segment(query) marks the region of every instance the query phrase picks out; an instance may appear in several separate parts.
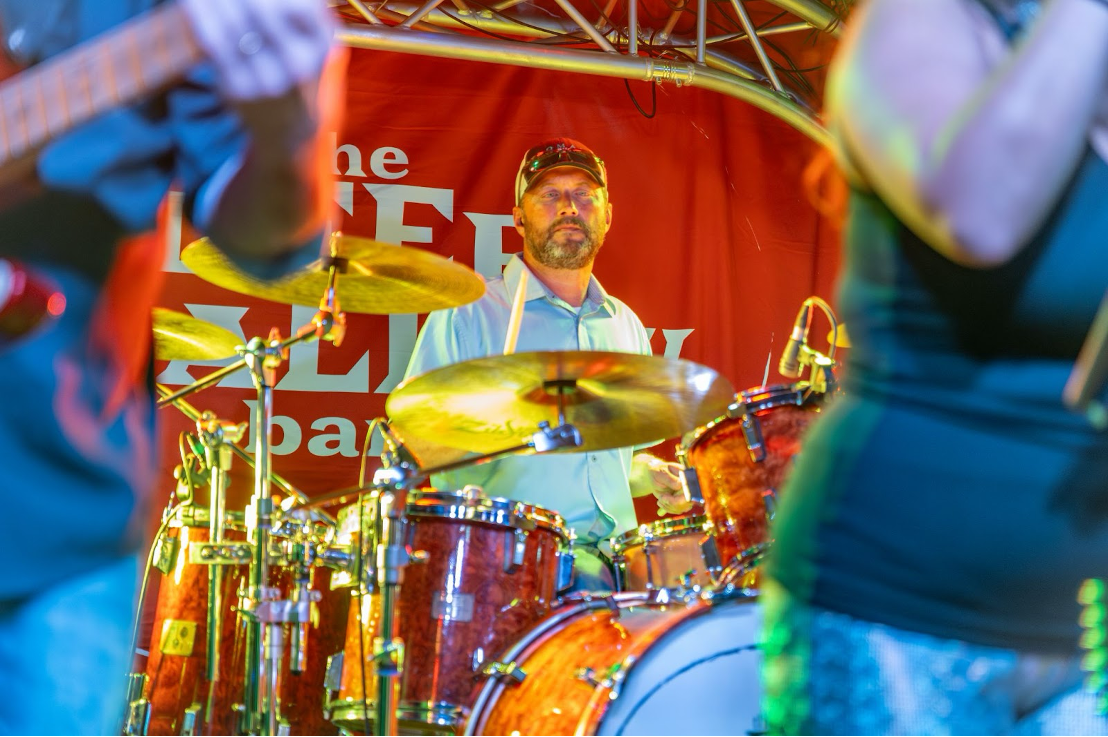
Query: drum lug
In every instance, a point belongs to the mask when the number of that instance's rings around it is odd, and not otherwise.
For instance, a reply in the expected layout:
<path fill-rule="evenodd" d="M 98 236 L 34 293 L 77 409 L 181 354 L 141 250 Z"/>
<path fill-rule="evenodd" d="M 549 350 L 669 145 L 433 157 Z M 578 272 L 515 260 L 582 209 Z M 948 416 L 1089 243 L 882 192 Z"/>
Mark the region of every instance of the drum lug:
<path fill-rule="evenodd" d="M 569 548 L 557 550 L 557 570 L 556 591 L 559 593 L 568 589 L 573 585 L 575 574 L 575 553 L 572 548 L 572 543 Z"/>
<path fill-rule="evenodd" d="M 506 573 L 511 573 L 517 570 L 523 565 L 525 558 L 527 535 L 526 530 L 515 529 L 506 533 L 506 538 L 504 560 L 503 568 Z"/>
<path fill-rule="evenodd" d="M 764 444 L 764 438 L 761 429 L 761 424 L 754 413 L 748 411 L 744 411 L 741 418 L 741 425 L 743 433 L 750 455 L 752 461 L 756 463 L 763 461 L 766 455 Z"/>
<path fill-rule="evenodd" d="M 704 500 L 699 481 L 697 471 L 694 467 L 684 466 L 681 472 L 681 479 L 687 496 L 693 503 L 704 504 Z"/>
<path fill-rule="evenodd" d="M 180 735 L 190 737 L 196 734 L 196 729 L 202 707 L 199 703 L 194 703 L 184 710 L 181 727 Z"/>
<path fill-rule="evenodd" d="M 773 521 L 777 508 L 777 500 L 776 489 L 769 487 L 764 490 L 762 494 L 766 517 L 767 521 Z"/>
<path fill-rule="evenodd" d="M 145 673 L 131 673 L 128 677 L 128 704 L 123 731 L 123 735 L 144 735 L 148 734 L 151 709 L 149 701 L 143 694 L 145 690 L 148 678 Z"/>
<path fill-rule="evenodd" d="M 514 660 L 507 663 L 495 662 L 487 664 L 482 668 L 481 673 L 489 677 L 500 680 L 510 680 L 516 683 L 522 683 L 526 677 L 526 672 L 518 666 Z"/>
<path fill-rule="evenodd" d="M 340 651 L 332 655 L 328 656 L 327 661 L 324 680 L 324 689 L 330 692 L 337 692 L 341 687 L 341 680 L 344 661 L 345 651 Z M 329 694 L 328 702 L 334 695 L 329 693 Z"/>
<path fill-rule="evenodd" d="M 471 664 L 471 668 L 473 672 L 477 673 L 481 672 L 481 668 L 485 659 L 485 654 L 483 648 L 478 647 L 472 652 Z"/>
<path fill-rule="evenodd" d="M 164 534 L 157 539 L 152 555 L 152 567 L 159 571 L 164 575 L 169 575 L 173 569 L 178 552 L 180 542 L 178 537 Z"/>
<path fill-rule="evenodd" d="M 707 570 L 710 575 L 718 574 L 722 566 L 715 538 L 709 534 L 704 537 L 700 542 L 701 555 Z"/>
<path fill-rule="evenodd" d="M 595 688 L 603 688 L 609 691 L 608 698 L 612 700 L 617 699 L 620 694 L 623 680 L 621 676 L 622 664 L 616 663 L 608 668 L 602 677 L 598 677 L 596 671 L 590 667 L 579 668 L 574 671 L 574 677 L 578 680 L 588 684 Z"/>

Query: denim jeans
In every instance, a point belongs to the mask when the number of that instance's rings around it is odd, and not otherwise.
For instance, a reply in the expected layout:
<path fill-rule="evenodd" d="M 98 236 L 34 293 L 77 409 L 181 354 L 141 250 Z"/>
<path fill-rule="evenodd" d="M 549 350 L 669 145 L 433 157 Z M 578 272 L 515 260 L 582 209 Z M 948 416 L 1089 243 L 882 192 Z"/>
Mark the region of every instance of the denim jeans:
<path fill-rule="evenodd" d="M 1079 656 L 1037 654 L 930 636 L 858 619 L 798 602 L 772 581 L 765 584 L 761 598 L 764 614 L 763 711 L 770 734 L 929 734 L 1108 734 L 1108 720 L 1096 712 L 1095 695 L 1084 690 Z"/>
<path fill-rule="evenodd" d="M 0 734 L 120 734 L 130 656 L 129 648 L 134 616 L 138 561 L 134 555 L 85 575 L 61 582 L 45 591 L 19 601 L 0 604 Z"/>

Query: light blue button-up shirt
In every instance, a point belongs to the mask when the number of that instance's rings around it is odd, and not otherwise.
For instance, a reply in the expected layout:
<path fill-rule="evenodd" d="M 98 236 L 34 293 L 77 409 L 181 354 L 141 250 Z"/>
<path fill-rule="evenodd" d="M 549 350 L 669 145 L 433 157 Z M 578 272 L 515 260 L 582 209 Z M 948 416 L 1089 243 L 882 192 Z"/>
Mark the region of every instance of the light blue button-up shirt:
<path fill-rule="evenodd" d="M 506 457 L 494 462 L 437 475 L 431 481 L 439 489 L 457 489 L 467 484 L 479 485 L 487 495 L 514 499 L 560 513 L 577 534 L 579 542 L 594 543 L 637 525 L 629 484 L 632 447 L 606 451 Z M 562 350 L 589 350 L 652 354 L 649 339 L 641 321 L 626 304 L 607 294 L 595 277 L 591 277 L 583 305 L 577 309 L 555 295 L 533 275 L 527 281 L 525 303 L 515 352 Z M 474 303 L 430 313 L 418 337 L 406 376 L 415 376 L 448 364 L 502 353 L 511 310 L 525 264 L 518 253 L 507 263 L 502 276 L 487 281 L 485 295 Z"/>

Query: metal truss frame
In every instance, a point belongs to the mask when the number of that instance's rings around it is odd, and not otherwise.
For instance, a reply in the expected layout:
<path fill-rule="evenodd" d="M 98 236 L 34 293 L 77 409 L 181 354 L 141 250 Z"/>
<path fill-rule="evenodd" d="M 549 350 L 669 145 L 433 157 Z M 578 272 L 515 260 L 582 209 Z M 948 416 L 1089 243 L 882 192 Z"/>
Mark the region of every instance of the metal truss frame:
<path fill-rule="evenodd" d="M 827 132 L 819 118 L 815 87 L 804 76 L 816 70 L 788 68 L 788 57 L 770 38 L 787 34 L 841 34 L 841 0 L 711 0 L 663 0 L 667 17 L 644 17 L 644 0 L 551 0 L 540 5 L 530 0 L 454 0 L 425 0 L 420 4 L 398 0 L 329 0 L 336 11 L 350 19 L 340 28 L 339 41 L 351 47 L 587 74 L 703 88 L 739 99 L 779 118 L 821 145 L 827 143 Z M 768 19 L 757 25 L 751 19 L 751 5 Z M 688 28 L 691 20 L 696 24 L 693 33 L 676 31 L 678 24 Z"/>

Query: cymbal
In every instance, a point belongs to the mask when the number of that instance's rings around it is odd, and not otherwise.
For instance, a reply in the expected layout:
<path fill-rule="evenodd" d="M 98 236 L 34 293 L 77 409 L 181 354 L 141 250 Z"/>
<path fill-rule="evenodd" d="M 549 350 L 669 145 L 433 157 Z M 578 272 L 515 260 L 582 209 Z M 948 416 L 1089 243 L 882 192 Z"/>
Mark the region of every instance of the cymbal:
<path fill-rule="evenodd" d="M 236 355 L 236 347 L 244 341 L 224 328 L 183 313 L 154 306 L 153 311 L 154 355 L 157 360 L 218 360 Z"/>
<path fill-rule="evenodd" d="M 342 266 L 338 280 L 339 308 L 345 312 L 377 314 L 422 313 L 472 302 L 484 293 L 484 281 L 468 267 L 419 248 L 403 247 L 335 233 L 331 240 L 331 253 L 339 258 Z M 246 274 L 206 238 L 187 245 L 181 255 L 181 261 L 202 279 L 229 290 L 281 303 L 313 306 L 319 305 L 328 287 L 330 258 L 317 259 L 304 269 L 274 281 L 265 281 Z"/>
<path fill-rule="evenodd" d="M 397 431 L 446 446 L 485 454 L 506 448 L 537 432 L 540 420 L 558 425 L 559 387 L 565 395 L 565 421 L 577 427 L 584 442 L 575 451 L 587 451 L 639 445 L 679 436 L 723 414 L 736 395 L 731 383 L 711 369 L 686 360 L 616 352 L 550 351 L 491 356 L 449 365 L 406 380 L 389 395 L 385 409 Z"/>

